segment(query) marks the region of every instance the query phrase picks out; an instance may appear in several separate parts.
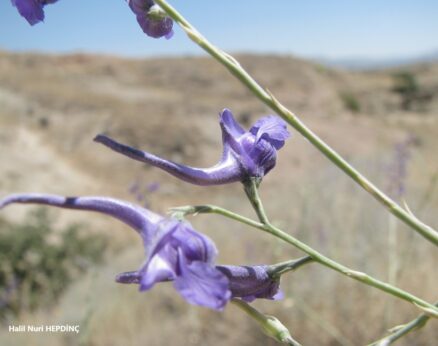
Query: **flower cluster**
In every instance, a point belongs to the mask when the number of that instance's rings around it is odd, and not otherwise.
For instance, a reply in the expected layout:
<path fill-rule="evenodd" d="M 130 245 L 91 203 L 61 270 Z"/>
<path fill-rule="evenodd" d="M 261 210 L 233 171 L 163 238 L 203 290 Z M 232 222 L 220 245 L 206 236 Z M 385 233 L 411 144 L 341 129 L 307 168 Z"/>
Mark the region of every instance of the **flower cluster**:
<path fill-rule="evenodd" d="M 282 147 L 290 135 L 286 128 L 286 123 L 279 117 L 272 115 L 261 118 L 251 127 L 249 131 L 245 131 L 235 120 L 230 110 L 226 109 L 220 113 L 220 124 L 222 132 L 223 152 L 221 159 L 215 166 L 208 168 L 195 168 L 173 162 L 120 143 L 105 135 L 98 135 L 94 140 L 113 150 L 138 161 L 145 162 L 159 168 L 184 181 L 197 185 L 219 185 L 239 181 L 244 182 L 252 178 L 261 179 L 276 165 L 277 151 Z"/>
<path fill-rule="evenodd" d="M 153 0 L 127 0 L 129 7 L 136 16 L 137 21 L 144 33 L 151 37 L 156 38 L 164 37 L 170 39 L 173 35 L 173 21 L 155 4 Z M 13 6 L 15 6 L 20 14 L 22 16 L 27 20 L 30 25 L 34 25 L 44 20 L 44 5 L 51 4 L 56 2 L 59 0 L 11 0 Z"/>
<path fill-rule="evenodd" d="M 269 274 L 269 266 L 215 266 L 215 259 L 217 252 L 215 245 L 209 238 L 193 229 L 189 223 L 170 218 L 165 218 L 146 209 L 121 200 L 103 197 L 65 197 L 53 195 L 37 194 L 15 194 L 0 200 L 0 209 L 12 203 L 22 203 L 41 204 L 70 209 L 86 210 L 102 213 L 118 219 L 133 228 L 142 238 L 145 250 L 146 259 L 138 270 L 119 274 L 115 280 L 120 283 L 134 283 L 139 285 L 141 291 L 147 291 L 160 282 L 173 281 L 175 289 L 190 303 L 218 310 L 222 309 L 231 298 L 238 297 L 250 302 L 256 298 L 277 299 L 281 298 L 278 279 Z"/>
<path fill-rule="evenodd" d="M 39 194 L 19 194 L 9 196 L 0 201 L 0 208 L 13 203 L 32 203 L 72 209 L 95 211 L 117 218 L 137 231 L 143 240 L 146 258 L 142 266 L 137 270 L 119 274 L 115 280 L 120 283 L 137 283 L 141 291 L 149 290 L 158 282 L 173 281 L 175 289 L 190 303 L 221 310 L 231 298 L 237 297 L 250 302 L 256 298 L 277 299 L 281 297 L 279 290 L 279 280 L 271 275 L 269 266 L 215 266 L 216 247 L 209 238 L 194 230 L 188 222 L 163 217 L 139 206 L 115 199 L 102 197 L 67 197 Z M 226 109 L 220 114 L 220 122 L 223 140 L 223 157 L 216 166 L 206 169 L 193 168 L 169 161 L 116 142 L 100 134 L 95 140 L 129 157 L 152 164 L 187 182 L 200 185 L 222 184 L 237 181 L 244 182 L 251 178 L 260 179 L 273 168 L 276 162 L 276 151 L 282 147 L 289 136 L 284 122 L 276 116 L 268 116 L 258 120 L 249 131 L 245 131 L 234 119 L 232 113 Z"/>
<path fill-rule="evenodd" d="M 30 203 L 47 205 L 64 208 L 99 212 L 116 218 L 133 228 L 141 237 L 145 248 L 145 260 L 138 270 L 121 273 L 116 278 L 117 282 L 127 284 L 138 284 L 141 291 L 147 291 L 157 283 L 171 281 L 178 292 L 189 303 L 219 310 L 223 309 L 231 298 L 239 298 L 249 302 L 257 298 L 272 299 L 279 299 L 282 295 L 279 289 L 279 278 L 273 274 L 274 266 L 253 266 L 215 265 L 217 250 L 214 244 L 209 238 L 193 229 L 190 223 L 172 218 L 165 218 L 142 207 L 120 200 L 104 197 L 66 197 L 42 194 L 17 194 L 8 196 L 0 201 L 0 209 L 12 203 Z M 94 139 L 113 150 L 136 160 L 148 163 L 163 170 L 180 179 L 196 185 L 215 185 L 237 182 L 245 183 L 254 179 L 258 182 L 276 165 L 277 151 L 281 149 L 290 135 L 283 120 L 272 115 L 261 118 L 247 132 L 236 122 L 230 110 L 226 109 L 220 113 L 220 125 L 222 132 L 223 151 L 221 159 L 215 166 L 208 168 L 196 168 L 173 162 L 117 142 L 106 135 L 99 135 Z M 156 38 L 172 36 L 173 21 L 151 0 L 127 0 L 130 8 L 135 15 L 140 26 L 147 35 Z M 44 20 L 44 6 L 58 0 L 10 0 L 22 16 L 32 25 Z"/>

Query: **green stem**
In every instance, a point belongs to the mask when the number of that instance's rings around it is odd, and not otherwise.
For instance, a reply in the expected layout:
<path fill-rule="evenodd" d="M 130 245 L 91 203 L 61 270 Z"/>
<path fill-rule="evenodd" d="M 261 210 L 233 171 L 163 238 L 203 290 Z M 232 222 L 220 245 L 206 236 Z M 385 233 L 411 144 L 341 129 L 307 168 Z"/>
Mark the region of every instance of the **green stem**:
<path fill-rule="evenodd" d="M 293 271 L 306 264 L 314 262 L 314 259 L 310 256 L 305 256 L 300 258 L 271 265 L 269 265 L 268 270 L 267 270 L 270 277 L 274 278 L 274 279 L 278 278 L 286 273 Z"/>
<path fill-rule="evenodd" d="M 258 188 L 259 182 L 254 178 L 250 178 L 250 179 L 246 181 L 243 183 L 244 187 L 244 190 L 256 213 L 260 221 L 264 224 L 269 224 L 269 221 L 265 211 L 258 193 Z"/>
<path fill-rule="evenodd" d="M 184 206 L 171 208 L 169 211 L 172 216 L 177 218 L 181 218 L 181 216 L 203 214 L 216 214 L 221 215 L 252 227 L 265 231 L 264 226 L 262 223 L 256 221 L 238 214 L 226 209 L 213 205 L 198 205 L 196 206 Z"/>
<path fill-rule="evenodd" d="M 233 303 L 238 307 L 257 321 L 257 322 L 262 323 L 264 322 L 265 318 L 264 314 L 261 313 L 256 309 L 249 304 L 240 299 L 233 298 L 231 301 Z"/>
<path fill-rule="evenodd" d="M 222 215 L 226 217 L 240 222 L 258 229 L 273 235 L 278 238 L 294 246 L 309 255 L 315 261 L 341 274 L 385 292 L 413 304 L 430 315 L 438 316 L 438 308 L 431 304 L 401 289 L 372 277 L 365 273 L 353 270 L 325 256 L 306 244 L 302 242 L 278 228 L 270 224 L 263 224 L 217 206 L 209 205 L 204 205 L 200 206 L 188 206 L 171 209 L 172 211 L 186 215 L 190 214 L 207 213 L 212 213 Z"/>
<path fill-rule="evenodd" d="M 307 139 L 324 155 L 365 190 L 384 206 L 394 215 L 398 218 L 434 244 L 438 246 L 438 232 L 422 222 L 405 210 L 380 190 L 365 177 L 361 174 L 334 150 L 307 127 L 300 119 L 277 100 L 272 94 L 261 87 L 248 73 L 239 63 L 236 59 L 221 50 L 212 44 L 197 31 L 186 19 L 164 0 L 156 0 L 155 2 L 176 22 L 181 26 L 183 30 L 187 33 L 188 37 L 224 66 L 260 100 L 275 112 Z"/>
<path fill-rule="evenodd" d="M 402 337 L 413 331 L 424 327 L 430 318 L 425 312 L 413 320 L 401 326 L 393 328 L 394 332 L 387 336 L 373 343 L 367 346 L 385 346 L 389 345 L 393 343 Z M 438 301 L 434 306 L 438 307 Z"/>
<path fill-rule="evenodd" d="M 289 331 L 278 319 L 273 316 L 266 315 L 260 312 L 249 304 L 244 301 L 240 299 L 233 298 L 231 302 L 241 309 L 251 317 L 259 324 L 263 331 L 266 335 L 281 343 L 286 344 L 292 346 L 301 346 L 297 341 L 293 339 Z"/>
<path fill-rule="evenodd" d="M 365 273 L 353 270 L 321 254 L 309 246 L 274 226 L 270 225 L 265 225 L 267 231 L 275 236 L 296 247 L 306 253 L 319 263 L 353 279 L 378 289 L 409 302 L 417 304 L 421 308 L 430 309 L 433 313 L 438 314 L 438 309 L 431 304 L 407 292 L 389 284 L 371 277 Z"/>

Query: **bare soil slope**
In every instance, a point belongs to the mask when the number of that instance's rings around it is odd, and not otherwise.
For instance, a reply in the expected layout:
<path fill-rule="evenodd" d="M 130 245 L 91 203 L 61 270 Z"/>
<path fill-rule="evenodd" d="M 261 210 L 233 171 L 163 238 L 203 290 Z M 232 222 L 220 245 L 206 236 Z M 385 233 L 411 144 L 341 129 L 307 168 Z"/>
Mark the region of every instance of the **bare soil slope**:
<path fill-rule="evenodd" d="M 71 195 L 105 195 L 134 200 L 127 190 L 134 181 L 161 183 L 158 191 L 145 194 L 149 205 L 162 213 L 170 206 L 208 203 L 221 205 L 247 215 L 254 215 L 238 185 L 207 188 L 189 186 L 157 170 L 114 153 L 91 141 L 96 134 L 106 132 L 121 141 L 176 161 L 197 166 L 210 166 L 220 158 L 221 138 L 217 115 L 225 107 L 230 108 L 245 127 L 270 111 L 253 97 L 220 66 L 206 58 L 186 58 L 131 60 L 113 57 L 81 55 L 55 56 L 0 52 L 0 193 L 41 192 Z M 418 95 L 408 108 L 404 107 L 403 95 L 394 91 L 396 69 L 376 72 L 350 72 L 331 69 L 291 57 L 263 56 L 239 56 L 242 65 L 332 146 L 387 191 L 395 145 L 412 137 L 405 197 L 413 210 L 433 225 L 438 226 L 436 211 L 438 200 L 435 177 L 438 173 L 438 64 L 406 67 L 402 70 L 413 75 L 419 88 Z M 117 269 L 133 269 L 141 263 L 142 251 L 137 239 L 120 224 L 99 216 L 53 210 L 61 223 L 80 220 L 99 230 L 110 233 L 115 243 L 136 244 L 111 259 L 111 263 L 73 286 L 58 305 L 55 316 L 43 311 L 22 317 L 21 323 L 78 320 L 86 325 L 85 342 L 95 345 L 139 344 L 158 345 L 181 343 L 189 345 L 267 345 L 266 341 L 250 321 L 231 307 L 222 315 L 187 306 L 172 294 L 171 286 L 141 296 L 134 288 L 118 287 L 111 280 Z M 277 167 L 266 177 L 261 191 L 271 218 L 278 224 L 323 252 L 355 268 L 387 279 L 387 213 L 292 130 L 293 137 L 280 152 Z M 305 345 L 359 345 L 380 337 L 386 328 L 405 322 L 416 315 L 416 309 L 315 266 L 285 279 L 283 286 L 288 297 L 284 303 L 258 303 L 267 312 L 279 315 Z M 220 250 L 220 262 L 254 264 L 285 260 L 301 253 L 266 236 L 217 217 L 200 216 L 192 220 L 197 227 L 214 238 Z M 399 275 L 400 285 L 426 299 L 436 300 L 437 278 L 432 276 L 437 258 L 436 250 L 401 225 L 397 258 L 415 259 L 403 263 Z M 405 345 L 433 345 L 427 341 L 438 339 L 436 324 L 424 331 L 419 338 L 406 339 Z M 47 344 L 44 338 L 33 335 L 11 337 L 5 332 L 9 344 Z M 2 211 L 2 217 L 17 221 L 26 214 L 26 207 L 14 206 Z M 72 337 L 53 338 L 53 344 L 72 344 Z M 106 294 L 100 294 L 91 287 L 100 287 Z M 174 333 L 174 324 L 180 325 L 178 333 Z"/>

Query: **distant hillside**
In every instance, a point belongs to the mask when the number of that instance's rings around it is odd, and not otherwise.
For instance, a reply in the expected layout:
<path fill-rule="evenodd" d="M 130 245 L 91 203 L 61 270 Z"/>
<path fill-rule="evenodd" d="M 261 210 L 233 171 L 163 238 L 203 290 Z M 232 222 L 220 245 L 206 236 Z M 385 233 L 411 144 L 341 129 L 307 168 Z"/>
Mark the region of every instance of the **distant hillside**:
<path fill-rule="evenodd" d="M 239 183 L 212 187 L 200 187 L 187 184 L 157 169 L 122 156 L 92 141 L 95 135 L 104 132 L 121 141 L 181 163 L 204 167 L 216 164 L 223 150 L 218 114 L 225 107 L 229 108 L 247 129 L 256 119 L 273 112 L 257 100 L 222 67 L 208 58 L 128 59 L 107 56 L 16 54 L 0 51 L 0 196 L 17 192 L 40 192 L 68 195 L 107 195 L 146 205 L 155 211 L 165 213 L 169 207 L 210 203 L 224 207 L 251 218 L 256 216 Z M 438 64 L 422 64 L 404 68 L 364 72 L 350 72 L 291 57 L 242 55 L 238 57 L 243 66 L 322 138 L 386 192 L 390 194 L 395 175 L 406 165 L 406 175 L 401 178 L 407 203 L 414 213 L 432 225 L 437 226 L 438 187 Z M 0 330 L 0 338 L 6 345 L 70 345 L 79 343 L 99 346 L 122 345 L 265 346 L 269 343 L 252 320 L 231 306 L 222 314 L 186 304 L 169 284 L 161 284 L 150 292 L 139 293 L 136 288 L 113 283 L 116 273 L 137 269 L 144 260 L 144 250 L 137 234 L 118 221 L 93 213 L 48 208 L 58 223 L 83 223 L 85 232 L 103 232 L 114 249 L 106 263 L 76 281 L 54 307 L 26 314 L 9 323 L 16 325 L 53 325 L 61 323 L 81 324 L 81 334 L 54 333 L 49 339 L 46 333 L 9 333 L 6 327 Z M 270 221 L 334 259 L 384 280 L 388 277 L 388 226 L 393 220 L 378 203 L 334 166 L 294 130 L 290 129 L 292 136 L 279 152 L 276 166 L 264 179 L 260 189 Z M 282 277 L 282 289 L 286 297 L 280 302 L 260 301 L 254 303 L 263 311 L 278 317 L 303 345 L 363 345 L 381 337 L 389 327 L 411 320 L 420 312 L 411 304 L 399 302 L 318 265 L 314 264 Z M 212 238 L 219 248 L 218 264 L 258 264 L 275 263 L 302 256 L 302 252 L 263 233 L 216 215 L 201 215 L 189 218 L 196 228 Z M 398 222 L 396 256 L 400 270 L 397 285 L 429 301 L 436 300 L 436 248 Z M 401 341 L 400 345 L 425 345 L 438 338 L 437 329 L 431 324 Z M 16 205 L 1 210 L 0 219 L 22 223 L 31 206 Z M 127 190 L 135 181 L 141 186 L 135 196 Z M 399 148 L 408 141 L 410 146 L 402 153 Z M 155 192 L 147 188 L 151 183 L 158 187 Z"/>
<path fill-rule="evenodd" d="M 311 59 L 330 67 L 341 68 L 351 70 L 372 70 L 394 68 L 401 68 L 410 65 L 414 65 L 432 63 L 438 63 L 438 50 L 426 54 L 395 58 L 387 58 L 377 59 L 356 57 L 335 59 L 325 58 L 317 58 Z"/>
<path fill-rule="evenodd" d="M 201 166 L 213 164 L 220 154 L 221 138 L 216 115 L 225 107 L 230 108 L 241 122 L 248 127 L 257 117 L 270 112 L 218 64 L 207 58 L 125 59 L 107 56 L 96 56 L 79 54 L 62 56 L 0 52 L 0 127 L 2 131 L 0 152 L 4 162 L 13 162 L 0 170 L 0 190 L 43 190 L 53 187 L 52 181 L 58 181 L 59 191 L 71 193 L 71 186 L 80 186 L 79 191 L 88 191 L 92 187 L 99 191 L 100 184 L 119 193 L 129 184 L 124 166 L 116 166 L 109 175 L 105 170 L 114 160 L 138 169 L 142 166 L 118 157 L 92 142 L 92 138 L 99 132 L 108 132 L 120 140 L 175 160 Z M 383 121 L 435 122 L 438 114 L 438 64 L 424 64 L 400 70 L 388 70 L 373 72 L 350 72 L 327 68 L 321 65 L 291 57 L 242 55 L 238 57 L 241 62 L 256 79 L 288 107 L 325 134 L 349 153 L 362 148 L 349 144 L 348 138 L 355 139 L 355 126 L 338 137 L 341 128 L 353 120 L 357 124 L 361 121 L 371 132 Z M 406 93 L 403 89 L 407 81 L 394 76 L 402 72 L 413 78 L 415 91 Z M 41 176 L 38 180 L 23 173 L 36 168 Z M 305 171 L 310 162 L 300 159 L 304 164 L 300 169 L 294 168 L 295 175 Z M 156 180 L 162 177 L 155 169 L 149 171 Z M 291 149 L 291 155 L 300 157 L 304 154 Z M 102 175 L 98 182 L 94 180 L 97 171 Z M 368 119 L 377 119 L 370 126 Z M 41 174 L 41 169 L 46 169 L 46 174 Z M 124 184 L 113 184 L 123 180 Z M 131 173 L 132 180 L 137 173 Z"/>
<path fill-rule="evenodd" d="M 259 116 L 270 112 L 218 64 L 207 58 L 174 58 L 137 60 L 106 56 L 76 55 L 61 56 L 0 52 L 0 124 L 5 129 L 18 129 L 16 140 L 23 140 L 22 146 L 32 147 L 32 157 L 38 158 L 38 150 L 45 157 L 65 163 L 73 163 L 79 172 L 70 171 L 72 180 L 78 173 L 83 181 L 84 168 L 87 172 L 95 172 L 111 162 L 114 156 L 90 141 L 97 133 L 107 131 L 121 140 L 176 160 L 187 160 L 195 165 L 212 164 L 220 153 L 221 136 L 218 130 L 217 113 L 225 107 L 231 108 L 240 121 L 248 126 Z M 305 119 L 315 119 L 317 127 L 326 126 L 327 120 L 321 122 L 317 119 L 363 119 L 374 118 L 384 121 L 394 119 L 418 119 L 435 121 L 438 113 L 438 64 L 423 64 L 406 68 L 369 72 L 350 72 L 327 68 L 321 65 L 287 56 L 257 56 L 243 55 L 238 57 L 241 62 L 256 79 L 287 106 Z M 123 177 L 126 171 L 115 169 L 108 178 L 113 181 Z M 6 145 L 12 140 L 10 130 L 5 130 L 3 141 Z M 90 145 L 97 150 L 98 157 L 88 151 Z M 9 150 L 3 154 L 12 157 L 17 156 Z M 48 187 L 53 178 L 47 178 Z M 19 158 L 23 152 L 17 152 Z"/>

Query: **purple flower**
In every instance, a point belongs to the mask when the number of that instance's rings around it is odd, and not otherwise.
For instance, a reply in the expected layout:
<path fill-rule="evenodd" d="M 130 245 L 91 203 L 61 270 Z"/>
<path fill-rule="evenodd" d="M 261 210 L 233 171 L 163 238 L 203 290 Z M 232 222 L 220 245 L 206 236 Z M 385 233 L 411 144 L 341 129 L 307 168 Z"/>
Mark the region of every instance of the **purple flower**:
<path fill-rule="evenodd" d="M 258 298 L 277 300 L 283 298 L 283 293 L 279 290 L 280 280 L 272 277 L 269 270 L 270 266 L 265 265 L 253 266 L 242 266 L 220 265 L 215 267 L 224 274 L 229 280 L 229 288 L 233 297 L 241 298 L 245 301 L 250 302 Z"/>
<path fill-rule="evenodd" d="M 44 20 L 44 14 L 43 7 L 48 4 L 54 3 L 58 0 L 11 0 L 13 6 L 15 6 L 22 17 L 23 17 L 27 20 L 30 25 L 35 25 L 35 24 Z"/>
<path fill-rule="evenodd" d="M 231 293 L 231 298 L 240 298 L 248 302 L 250 302 L 258 298 L 276 300 L 281 299 L 283 295 L 279 288 L 280 280 L 272 277 L 269 273 L 269 266 L 246 266 L 220 265 L 215 268 L 228 279 L 228 287 Z M 125 284 L 142 284 L 142 275 L 141 271 L 132 271 L 119 274 L 116 278 L 117 282 Z"/>
<path fill-rule="evenodd" d="M 144 33 L 151 37 L 156 38 L 164 37 L 170 39 L 173 35 L 173 23 L 172 19 L 165 14 L 154 2 L 153 0 L 128 0 L 129 7 L 131 8 L 132 12 L 136 15 L 137 21 Z"/>
<path fill-rule="evenodd" d="M 174 281 L 174 288 L 190 303 L 220 310 L 224 307 L 231 297 L 229 289 L 229 282 L 225 274 L 214 267 L 214 261 L 217 251 L 214 244 L 210 239 L 194 230 L 189 223 L 171 219 L 166 219 L 148 210 L 120 200 L 102 197 L 65 197 L 52 195 L 34 194 L 18 194 L 9 196 L 0 201 L 0 208 L 12 203 L 27 203 L 42 204 L 65 208 L 94 211 L 109 215 L 118 219 L 135 229 L 142 237 L 146 252 L 146 260 L 138 271 L 139 277 L 140 291 L 146 291 L 153 287 L 156 283 L 166 281 Z"/>
<path fill-rule="evenodd" d="M 149 193 L 153 193 L 159 190 L 160 186 L 160 183 L 158 182 L 152 182 L 147 185 L 147 190 Z"/>
<path fill-rule="evenodd" d="M 412 148 L 415 144 L 416 139 L 415 136 L 410 135 L 402 141 L 396 143 L 394 147 L 394 153 L 392 161 L 388 166 L 388 189 L 390 193 L 394 198 L 398 199 L 402 199 L 406 191 L 406 187 L 408 172 L 408 165 L 411 158 L 411 152 Z"/>
<path fill-rule="evenodd" d="M 116 282 L 139 284 L 141 292 L 151 289 L 156 283 L 169 281 L 173 281 L 176 289 L 189 303 L 203 306 L 218 310 L 222 309 L 231 298 L 241 298 L 249 302 L 257 298 L 274 299 L 280 299 L 282 295 L 279 291 L 279 278 L 274 277 L 271 266 L 213 266 L 217 251 L 214 244 L 210 239 L 194 230 L 189 223 L 163 217 L 144 208 L 117 199 L 102 197 L 66 197 L 42 194 L 14 194 L 0 200 L 0 209 L 10 204 L 15 203 L 41 204 L 64 208 L 99 212 L 114 217 L 125 223 L 137 231 L 142 238 L 146 254 L 146 258 L 139 270 L 119 274 L 116 278 Z"/>
<path fill-rule="evenodd" d="M 281 118 L 272 115 L 261 118 L 253 125 L 249 131 L 245 131 L 235 120 L 230 110 L 226 109 L 220 114 L 220 123 L 222 131 L 223 145 L 223 152 L 221 160 L 214 166 L 209 168 L 194 168 L 170 161 L 117 142 L 104 135 L 98 135 L 94 140 L 124 155 L 139 161 L 148 163 L 162 169 L 180 179 L 196 185 L 216 185 L 239 181 L 244 182 L 252 178 L 262 179 L 276 164 L 277 151 L 284 145 L 285 141 L 290 135 L 286 128 L 286 124 Z"/>

